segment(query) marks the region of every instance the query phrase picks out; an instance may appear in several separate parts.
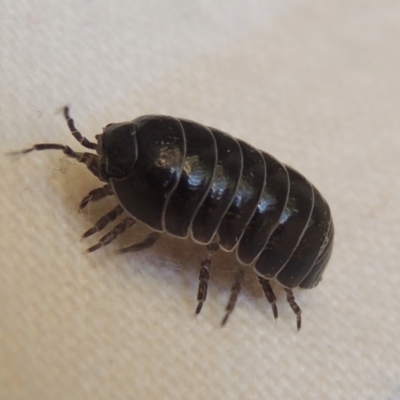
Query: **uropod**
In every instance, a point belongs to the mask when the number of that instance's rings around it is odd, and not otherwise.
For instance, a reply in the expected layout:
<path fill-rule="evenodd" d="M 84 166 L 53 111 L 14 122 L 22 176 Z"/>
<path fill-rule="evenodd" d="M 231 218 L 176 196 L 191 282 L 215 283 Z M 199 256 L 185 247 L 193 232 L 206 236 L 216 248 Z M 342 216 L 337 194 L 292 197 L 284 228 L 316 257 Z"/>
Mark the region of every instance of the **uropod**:
<path fill-rule="evenodd" d="M 207 255 L 201 262 L 196 314 L 199 314 L 206 299 L 212 256 L 219 250 L 235 253 L 238 263 L 230 298 L 221 324 L 225 324 L 234 307 L 241 288 L 245 268 L 253 268 L 276 319 L 278 315 L 275 296 L 270 283 L 273 281 L 284 288 L 288 302 L 297 317 L 297 330 L 301 329 L 301 311 L 293 296 L 293 288 L 314 288 L 320 281 L 333 249 L 334 228 L 329 206 L 318 190 L 302 175 L 265 152 L 257 149 L 245 142 L 219 130 L 189 120 L 160 115 L 146 115 L 127 122 L 109 124 L 96 137 L 96 143 L 91 142 L 77 130 L 66 106 L 64 115 L 71 133 L 82 146 L 95 152 L 76 152 L 66 145 L 50 143 L 39 144 L 15 153 L 24 154 L 36 150 L 58 150 L 84 164 L 105 185 L 89 192 L 80 203 L 81 210 L 90 202 L 98 201 L 108 196 L 114 196 L 118 204 L 95 223 L 93 227 L 83 234 L 84 239 L 102 230 L 119 218 L 111 230 L 87 251 L 92 252 L 110 243 L 139 220 L 153 229 L 143 241 L 121 249 L 118 252 L 133 252 L 149 248 L 165 233 L 184 239 L 191 236 L 195 242 L 206 245 Z"/>

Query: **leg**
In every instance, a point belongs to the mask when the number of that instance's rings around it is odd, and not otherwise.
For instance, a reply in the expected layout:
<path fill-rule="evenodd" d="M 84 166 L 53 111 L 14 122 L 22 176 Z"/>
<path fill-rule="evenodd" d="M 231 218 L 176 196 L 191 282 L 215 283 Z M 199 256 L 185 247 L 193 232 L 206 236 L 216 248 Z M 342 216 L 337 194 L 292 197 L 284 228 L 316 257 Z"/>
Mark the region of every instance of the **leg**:
<path fill-rule="evenodd" d="M 258 275 L 258 279 L 261 285 L 265 295 L 272 308 L 273 313 L 275 320 L 277 319 L 278 315 L 278 313 L 276 303 L 276 298 L 273 292 L 268 279 L 263 278 L 259 276 Z"/>
<path fill-rule="evenodd" d="M 136 222 L 135 218 L 130 217 L 126 217 L 122 222 L 118 224 L 108 233 L 101 238 L 97 244 L 93 246 L 86 250 L 90 253 L 97 250 L 100 248 L 109 244 L 113 241 L 127 229 L 134 225 Z"/>
<path fill-rule="evenodd" d="M 151 232 L 142 242 L 136 243 L 124 248 L 119 249 L 117 252 L 119 253 L 136 252 L 144 250 L 149 248 L 153 246 L 158 240 L 161 236 L 161 232 Z"/>
<path fill-rule="evenodd" d="M 285 289 L 287 296 L 287 300 L 294 313 L 296 314 L 297 322 L 297 330 L 300 331 L 301 327 L 301 310 L 295 301 L 292 290 L 293 289 L 289 289 L 285 288 Z"/>
<path fill-rule="evenodd" d="M 202 260 L 200 272 L 199 277 L 199 285 L 197 298 L 198 304 L 195 313 L 198 315 L 200 312 L 205 301 L 207 296 L 209 276 L 209 269 L 211 266 L 211 259 L 214 253 L 219 250 L 219 238 L 214 238 L 214 240 L 207 246 L 208 254 L 206 258 Z"/>
<path fill-rule="evenodd" d="M 234 283 L 232 287 L 231 292 L 230 298 L 228 304 L 226 308 L 226 313 L 221 323 L 222 326 L 225 325 L 228 319 L 234 308 L 237 301 L 237 299 L 241 289 L 241 284 L 244 278 L 244 271 L 241 267 L 236 274 Z"/>
<path fill-rule="evenodd" d="M 92 228 L 87 231 L 82 235 L 82 239 L 90 236 L 97 232 L 101 231 L 102 230 L 111 222 L 115 220 L 118 216 L 122 214 L 124 210 L 123 209 L 122 207 L 118 205 L 98 220 Z"/>
<path fill-rule="evenodd" d="M 83 136 L 82 135 L 76 128 L 74 124 L 74 120 L 70 117 L 69 112 L 69 108 L 67 105 L 63 110 L 64 116 L 67 122 L 68 127 L 71 133 L 74 137 L 82 146 L 90 149 L 95 150 L 97 146 L 97 144 L 91 142 Z"/>
<path fill-rule="evenodd" d="M 89 202 L 95 202 L 100 200 L 110 195 L 113 195 L 114 193 L 110 185 L 106 183 L 102 188 L 98 188 L 91 191 L 83 198 L 79 206 L 80 210 L 86 207 Z"/>

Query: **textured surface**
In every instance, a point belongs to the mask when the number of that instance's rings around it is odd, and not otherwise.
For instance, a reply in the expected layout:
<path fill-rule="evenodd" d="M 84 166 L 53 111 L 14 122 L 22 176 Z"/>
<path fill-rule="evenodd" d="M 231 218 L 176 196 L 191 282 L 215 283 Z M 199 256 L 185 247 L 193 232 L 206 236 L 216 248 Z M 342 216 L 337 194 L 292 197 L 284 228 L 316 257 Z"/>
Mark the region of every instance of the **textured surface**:
<path fill-rule="evenodd" d="M 56 110 L 68 102 L 78 127 L 91 139 L 108 123 L 127 120 L 146 113 L 162 113 L 188 118 L 223 129 L 265 150 L 301 171 L 318 187 L 331 204 L 337 230 L 335 253 L 318 289 L 294 293 L 303 311 L 303 330 L 295 332 L 295 318 L 280 292 L 278 324 L 274 323 L 269 306 L 251 275 L 226 328 L 219 327 L 233 278 L 234 264 L 225 253 L 216 257 L 208 299 L 199 318 L 193 318 L 199 263 L 205 251 L 198 246 L 164 237 L 153 251 L 117 256 L 113 249 L 145 236 L 144 229 L 137 229 L 108 248 L 89 255 L 83 252 L 95 239 L 80 244 L 79 237 L 112 203 L 110 199 L 80 215 L 76 207 L 83 196 L 99 184 L 82 166 L 64 159 L 57 151 L 12 158 L 0 155 L 0 399 L 8 399 L 223 399 L 345 399 L 400 399 L 400 272 L 399 268 L 400 138 L 400 3 L 396 1 L 281 1 L 278 10 L 273 2 L 227 2 L 217 8 L 212 1 L 131 1 L 103 2 L 65 0 L 61 2 L 5 0 L 0 17 L 0 153 L 29 146 L 36 142 L 61 142 L 79 149 Z"/>

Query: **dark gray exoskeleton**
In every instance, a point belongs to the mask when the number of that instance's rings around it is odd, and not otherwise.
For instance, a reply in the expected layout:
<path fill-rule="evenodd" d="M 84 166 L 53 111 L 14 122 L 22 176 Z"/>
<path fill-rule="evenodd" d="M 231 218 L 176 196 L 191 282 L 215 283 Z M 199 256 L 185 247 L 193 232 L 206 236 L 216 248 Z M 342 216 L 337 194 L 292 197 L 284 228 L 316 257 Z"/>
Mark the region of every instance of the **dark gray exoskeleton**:
<path fill-rule="evenodd" d="M 87 237 L 105 228 L 108 224 L 124 214 L 124 218 L 87 251 L 94 251 L 111 242 L 139 219 L 153 230 L 143 241 L 119 250 L 120 252 L 137 251 L 151 247 L 164 232 L 183 239 L 191 235 L 196 242 L 207 246 L 208 254 L 201 264 L 199 283 L 197 315 L 206 299 L 212 255 L 219 249 L 229 252 L 235 252 L 239 265 L 222 325 L 226 322 L 235 305 L 244 275 L 244 266 L 252 266 L 277 319 L 276 299 L 269 282 L 274 281 L 285 289 L 288 301 L 297 317 L 297 329 L 301 328 L 301 311 L 293 297 L 292 288 L 312 288 L 320 282 L 333 248 L 334 228 L 328 204 L 315 187 L 298 172 L 264 152 L 219 130 L 189 120 L 158 115 L 142 116 L 128 122 L 108 124 L 96 138 L 98 143 L 89 142 L 76 128 L 66 106 L 63 111 L 71 133 L 83 146 L 97 153 L 75 152 L 70 147 L 59 144 L 37 144 L 19 153 L 27 153 L 33 150 L 56 149 L 84 164 L 97 177 L 106 184 L 102 187 L 91 191 L 81 202 L 80 208 L 112 194 L 119 203 L 82 236 Z"/>

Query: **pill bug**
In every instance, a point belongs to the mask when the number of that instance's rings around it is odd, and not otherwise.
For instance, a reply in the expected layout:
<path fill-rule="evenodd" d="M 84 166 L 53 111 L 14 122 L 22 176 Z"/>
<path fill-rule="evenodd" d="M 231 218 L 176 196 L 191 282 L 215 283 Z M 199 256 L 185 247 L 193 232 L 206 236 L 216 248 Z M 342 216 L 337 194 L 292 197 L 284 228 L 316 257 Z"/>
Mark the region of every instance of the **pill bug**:
<path fill-rule="evenodd" d="M 84 164 L 105 185 L 89 192 L 80 203 L 80 209 L 107 196 L 114 196 L 119 204 L 97 221 L 94 226 L 83 234 L 83 239 L 103 230 L 120 216 L 121 220 L 87 252 L 92 252 L 110 243 L 139 220 L 147 225 L 153 230 L 143 241 L 118 250 L 123 253 L 143 250 L 150 247 L 165 233 L 184 239 L 191 235 L 194 241 L 207 247 L 207 255 L 201 262 L 196 314 L 199 314 L 206 299 L 212 257 L 219 249 L 235 253 L 239 264 L 222 324 L 226 323 L 235 305 L 244 277 L 244 268 L 252 266 L 276 319 L 278 315 L 275 295 L 269 282 L 274 281 L 285 290 L 288 303 L 296 315 L 297 329 L 301 329 L 301 311 L 293 296 L 293 288 L 313 288 L 319 283 L 332 251 L 334 228 L 329 207 L 317 189 L 295 170 L 266 153 L 219 130 L 189 120 L 159 115 L 145 115 L 128 122 L 108 124 L 96 138 L 97 143 L 91 142 L 77 130 L 66 106 L 63 112 L 70 132 L 81 145 L 96 152 L 76 152 L 66 145 L 50 143 L 38 144 L 16 153 L 25 154 L 35 150 L 60 150 L 66 155 Z"/>

